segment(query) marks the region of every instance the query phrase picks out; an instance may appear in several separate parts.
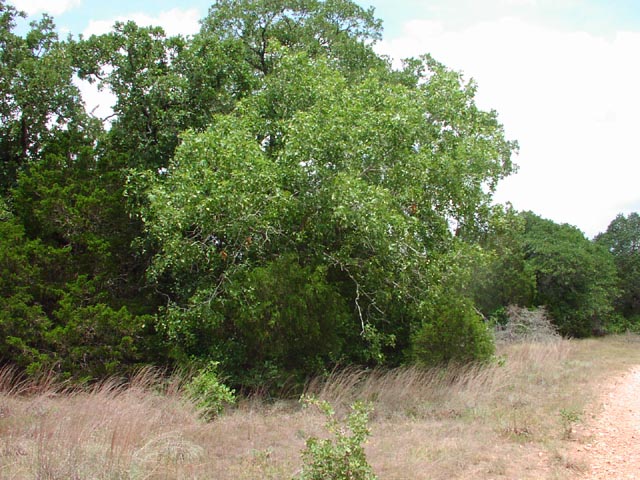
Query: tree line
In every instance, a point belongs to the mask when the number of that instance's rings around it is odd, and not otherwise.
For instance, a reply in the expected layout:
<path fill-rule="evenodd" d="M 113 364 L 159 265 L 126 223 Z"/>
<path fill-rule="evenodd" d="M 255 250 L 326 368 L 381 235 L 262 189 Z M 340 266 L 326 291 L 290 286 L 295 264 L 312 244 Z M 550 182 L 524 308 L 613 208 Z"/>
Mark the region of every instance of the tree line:
<path fill-rule="evenodd" d="M 124 374 L 144 364 L 167 366 L 218 363 L 233 385 L 252 388 L 320 374 L 337 365 L 393 366 L 413 362 L 428 364 L 489 359 L 494 352 L 490 324 L 501 321 L 506 305 L 545 306 L 562 334 L 580 337 L 637 327 L 640 319 L 640 220 L 637 214 L 619 216 L 592 242 L 576 228 L 491 203 L 497 182 L 512 173 L 517 143 L 506 138 L 496 112 L 479 110 L 474 100 L 477 85 L 428 56 L 406 59 L 399 70 L 372 49 L 383 33 L 380 20 L 350 0 L 218 0 L 192 37 L 167 36 L 161 28 L 118 22 L 109 34 L 60 40 L 52 19 L 46 15 L 21 36 L 14 31 L 22 13 L 0 1 L 0 363 L 16 365 L 31 374 L 51 370 L 78 381 Z M 116 95 L 111 118 L 101 120 L 85 110 L 76 79 L 86 80 Z"/>

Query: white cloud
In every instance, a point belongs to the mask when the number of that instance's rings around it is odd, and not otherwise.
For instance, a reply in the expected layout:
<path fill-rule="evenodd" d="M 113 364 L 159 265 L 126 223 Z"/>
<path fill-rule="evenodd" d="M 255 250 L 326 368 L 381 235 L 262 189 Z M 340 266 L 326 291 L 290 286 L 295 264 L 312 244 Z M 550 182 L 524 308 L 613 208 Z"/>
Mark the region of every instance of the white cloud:
<path fill-rule="evenodd" d="M 113 113 L 113 107 L 117 101 L 117 97 L 107 89 L 99 90 L 96 84 L 76 78 L 75 77 L 74 82 L 79 89 L 87 112 L 100 119 L 108 119 Z M 107 126 L 109 125 L 109 121 L 107 121 Z"/>
<path fill-rule="evenodd" d="M 640 201 L 637 180 L 640 176 L 640 159 L 636 149 L 637 113 L 640 109 L 640 65 L 637 61 L 637 53 L 640 49 L 640 32 L 620 32 L 607 38 L 583 32 L 560 31 L 513 18 L 502 18 L 455 29 L 435 21 L 415 20 L 407 23 L 401 37 L 380 42 L 378 50 L 395 58 L 417 55 L 428 52 L 448 66 L 476 79 L 479 85 L 477 102 L 484 109 L 494 108 L 498 111 L 508 136 L 520 141 L 519 173 L 503 182 L 495 198 L 500 201 L 511 201 L 517 209 L 530 209 L 546 217 L 576 225 L 591 236 L 605 229 L 618 212 Z"/>
<path fill-rule="evenodd" d="M 13 0 L 12 2 L 15 7 L 19 10 L 25 11 L 28 15 L 32 15 L 43 12 L 53 15 L 58 15 L 81 5 L 82 0 Z"/>
<path fill-rule="evenodd" d="M 515 6 L 536 6 L 537 4 L 537 0 L 503 0 L 503 1 L 506 5 Z"/>
<path fill-rule="evenodd" d="M 155 16 L 152 16 L 145 13 L 134 13 L 117 17 L 109 20 L 91 20 L 82 34 L 86 37 L 95 34 L 97 35 L 107 33 L 111 31 L 115 22 L 120 21 L 125 22 L 131 20 L 140 26 L 161 26 L 169 36 L 181 34 L 188 35 L 196 33 L 200 27 L 199 23 L 200 13 L 196 8 L 184 10 L 175 8 L 168 11 L 164 11 Z"/>

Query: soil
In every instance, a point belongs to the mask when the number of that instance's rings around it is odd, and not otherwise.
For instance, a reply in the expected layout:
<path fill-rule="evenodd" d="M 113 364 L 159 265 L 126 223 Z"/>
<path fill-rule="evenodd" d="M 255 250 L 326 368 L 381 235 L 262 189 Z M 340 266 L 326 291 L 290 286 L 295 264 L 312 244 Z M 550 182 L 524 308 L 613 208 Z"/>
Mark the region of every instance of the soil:
<path fill-rule="evenodd" d="M 578 442 L 576 456 L 586 468 L 581 478 L 593 480 L 632 479 L 640 479 L 640 365 L 618 377 L 603 391 L 599 408 L 596 408 L 593 418 L 585 419 L 585 423 L 576 429 L 575 435 Z"/>

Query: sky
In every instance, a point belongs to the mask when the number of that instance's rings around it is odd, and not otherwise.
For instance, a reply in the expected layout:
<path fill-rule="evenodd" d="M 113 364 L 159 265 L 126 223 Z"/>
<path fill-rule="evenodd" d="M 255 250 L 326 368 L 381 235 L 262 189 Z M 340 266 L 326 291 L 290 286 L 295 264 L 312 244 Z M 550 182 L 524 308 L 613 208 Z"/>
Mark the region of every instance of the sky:
<path fill-rule="evenodd" d="M 617 214 L 640 211 L 640 73 L 640 2 L 636 0 L 355 0 L 362 6 L 375 8 L 376 16 L 384 21 L 384 39 L 375 46 L 377 51 L 396 60 L 428 53 L 447 66 L 475 80 L 478 85 L 477 104 L 484 109 L 497 111 L 508 138 L 519 142 L 520 152 L 514 159 L 519 167 L 518 172 L 501 182 L 495 196 L 497 203 L 510 202 L 517 210 L 529 210 L 560 223 L 575 225 L 590 237 L 604 231 Z M 142 25 L 161 25 L 170 34 L 194 34 L 214 0 L 112 0 L 108 2 L 93 0 L 8 0 L 12 4 L 37 18 L 45 11 L 52 15 L 61 34 L 88 35 L 107 32 L 115 21 L 131 19 Z M 109 100 L 86 90 L 88 108 L 108 109 Z"/>

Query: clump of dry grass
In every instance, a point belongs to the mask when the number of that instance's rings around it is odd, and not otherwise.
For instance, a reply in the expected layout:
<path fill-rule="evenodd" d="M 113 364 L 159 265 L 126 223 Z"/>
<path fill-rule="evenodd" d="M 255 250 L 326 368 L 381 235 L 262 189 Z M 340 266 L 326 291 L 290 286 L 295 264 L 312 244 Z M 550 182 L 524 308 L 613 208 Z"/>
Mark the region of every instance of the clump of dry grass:
<path fill-rule="evenodd" d="M 56 383 L 50 378 L 38 382 L 19 379 L 8 369 L 0 374 L 0 403 L 4 412 L 0 424 L 0 431 L 5 440 L 5 449 L 1 452 L 0 473 L 10 478 L 42 478 L 53 479 L 94 478 L 136 478 L 136 472 L 153 470 L 157 463 L 165 464 L 172 469 L 185 461 L 194 461 L 202 449 L 185 435 L 185 426 L 197 424 L 196 412 L 177 395 L 172 385 L 166 385 L 159 391 L 161 385 L 159 373 L 145 368 L 127 384 L 112 378 L 88 389 L 72 388 L 62 383 Z M 147 455 L 150 445 L 155 446 L 153 455 Z"/>
<path fill-rule="evenodd" d="M 640 363 L 640 356 L 635 337 L 612 337 L 587 341 L 524 342 L 500 346 L 498 360 L 491 364 L 427 370 L 414 368 L 367 371 L 347 369 L 310 383 L 306 391 L 332 403 L 339 411 L 357 399 L 372 401 L 375 412 L 371 424 L 372 436 L 366 448 L 368 458 L 380 479 L 520 478 L 571 478 L 575 473 L 566 448 L 571 441 L 564 437 L 559 411 L 584 411 L 605 378 L 633 363 Z M 294 402 L 263 403 L 256 399 L 248 400 L 208 424 L 200 420 L 194 406 L 182 394 L 180 378 L 170 382 L 153 370 L 144 371 L 127 384 L 112 379 L 87 390 L 72 389 L 45 378 L 40 385 L 17 378 L 9 369 L 0 372 L 0 478 L 85 479 L 291 479 L 300 468 L 300 453 L 308 436 L 323 436 L 324 418 L 313 409 L 303 409 Z"/>

